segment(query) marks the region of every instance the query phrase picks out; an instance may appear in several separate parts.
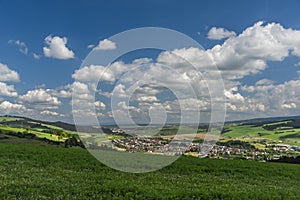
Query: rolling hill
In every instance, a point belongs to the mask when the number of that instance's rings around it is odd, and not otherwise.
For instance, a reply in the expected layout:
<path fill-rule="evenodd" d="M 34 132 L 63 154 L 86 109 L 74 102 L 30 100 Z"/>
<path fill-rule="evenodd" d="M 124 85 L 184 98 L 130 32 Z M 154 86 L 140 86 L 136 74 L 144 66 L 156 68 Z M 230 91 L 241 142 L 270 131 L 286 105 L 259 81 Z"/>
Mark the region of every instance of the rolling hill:
<path fill-rule="evenodd" d="M 238 121 L 226 122 L 221 135 L 221 139 L 229 140 L 238 139 L 247 140 L 251 142 L 264 139 L 269 142 L 278 143 L 283 143 L 300 146 L 300 116 L 293 116 L 289 117 L 283 117 L 261 118 Z M 49 141 L 62 142 L 76 135 L 76 127 L 75 125 L 58 121 L 52 122 L 30 119 L 30 118 L 11 116 L 2 116 L 0 119 L 0 132 L 14 134 L 21 136 L 26 136 L 49 140 Z M 112 134 L 112 127 L 77 126 L 82 132 L 91 133 L 100 133 Z M 176 134 L 179 126 L 173 125 L 171 126 L 167 126 L 159 131 L 158 135 L 171 137 Z M 202 124 L 198 130 L 198 134 L 205 134 L 208 125 Z M 186 125 L 187 134 L 191 134 L 190 128 Z"/>
<path fill-rule="evenodd" d="M 203 159 L 188 157 L 182 157 L 171 165 L 157 171 L 143 174 L 133 174 L 117 171 L 102 164 L 89 154 L 85 148 L 61 148 L 62 141 L 68 139 L 77 134 L 72 130 L 72 125 L 61 122 L 46 122 L 28 119 L 28 118 L 6 116 L 0 118 L 0 168 L 1 172 L 0 181 L 0 199 L 296 199 L 300 196 L 299 189 L 300 165 L 268 162 L 264 163 L 241 160 Z M 295 130 L 294 134 L 298 134 L 296 119 L 288 119 L 288 120 L 261 122 L 254 124 L 226 124 L 223 137 L 247 138 L 257 138 L 256 132 L 269 133 L 261 137 L 276 135 L 272 132 Z M 67 134 L 65 139 L 62 135 L 56 143 L 49 143 L 57 133 Z M 48 142 L 38 134 L 48 134 Z"/>

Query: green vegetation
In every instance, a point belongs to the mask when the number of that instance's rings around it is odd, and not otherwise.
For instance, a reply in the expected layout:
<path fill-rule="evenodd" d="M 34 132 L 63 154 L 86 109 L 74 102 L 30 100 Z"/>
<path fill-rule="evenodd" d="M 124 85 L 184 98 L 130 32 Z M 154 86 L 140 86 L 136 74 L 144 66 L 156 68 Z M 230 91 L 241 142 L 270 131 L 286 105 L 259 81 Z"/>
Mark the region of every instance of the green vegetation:
<path fill-rule="evenodd" d="M 229 131 L 221 135 L 224 137 L 236 138 L 247 137 L 256 138 L 254 137 L 259 137 L 259 134 L 257 133 L 262 133 L 266 135 L 272 134 L 272 132 L 264 129 L 263 130 L 262 126 L 257 126 L 259 127 L 252 125 L 230 125 L 225 127 L 225 131 L 227 129 L 229 129 Z"/>
<path fill-rule="evenodd" d="M 276 163 L 263 163 L 246 161 L 208 159 L 202 159 L 182 157 L 171 165 L 158 171 L 144 174 L 133 174 L 116 171 L 105 166 L 92 157 L 86 150 L 79 148 L 73 148 L 69 149 L 52 146 L 0 144 L 0 169 L 1 173 L 0 180 L 0 199 L 167 199 L 272 199 L 297 199 L 300 195 L 299 185 L 300 165 Z"/>
<path fill-rule="evenodd" d="M 29 139 L 44 140 L 44 142 L 48 142 L 58 144 L 63 144 L 67 146 L 77 144 L 79 141 L 79 139 L 76 132 L 64 129 L 55 125 L 47 124 L 48 122 L 43 123 L 35 120 L 24 118 L 6 116 L 4 117 L 0 117 L 0 136 L 3 135 L 3 142 L 9 136 L 10 140 L 14 137 L 25 138 Z M 75 139 L 77 142 L 76 144 Z"/>
<path fill-rule="evenodd" d="M 255 149 L 255 146 L 252 145 L 247 142 L 238 140 L 230 140 L 228 141 L 221 141 L 217 142 L 217 145 L 225 146 L 230 147 L 244 149 L 249 149 L 247 150 L 254 149 Z"/>
<path fill-rule="evenodd" d="M 20 132 L 24 132 L 27 130 L 24 128 L 15 128 L 7 126 L 0 125 L 0 132 L 5 133 L 11 132 L 15 133 Z"/>
<path fill-rule="evenodd" d="M 273 140 L 276 143 L 282 143 L 300 146 L 300 128 L 295 128 L 288 125 L 289 120 L 288 122 L 280 122 L 261 125 L 226 125 L 223 132 L 225 132 L 220 136 L 231 139 L 252 138 L 264 138 Z"/>
<path fill-rule="evenodd" d="M 39 125 L 46 127 L 50 129 L 63 130 L 62 128 L 55 126 L 47 124 L 34 122 L 37 124 L 41 124 Z M 32 123 L 33 123 L 33 122 L 32 121 Z"/>
<path fill-rule="evenodd" d="M 0 116 L 0 122 L 10 121 L 14 121 L 23 120 L 23 118 L 17 117 L 2 116 Z"/>
<path fill-rule="evenodd" d="M 177 125 L 167 125 L 161 128 L 153 125 L 154 126 L 147 126 L 147 128 L 141 127 L 137 128 L 136 126 L 123 126 L 124 130 L 125 129 L 127 130 L 125 132 L 130 135 L 135 135 L 154 136 L 173 136 L 177 134 L 192 134 L 197 132 L 197 128 L 196 127 L 182 126 L 181 127 Z M 113 129 L 117 129 L 119 127 L 113 126 L 108 126 L 107 128 Z"/>
<path fill-rule="evenodd" d="M 265 163 L 237 160 L 209 159 L 203 159 L 187 157 L 181 157 L 173 164 L 158 171 L 142 174 L 133 174 L 117 171 L 102 164 L 89 154 L 83 147 L 76 133 L 70 124 L 43 122 L 27 119 L 11 117 L 0 117 L 0 199 L 297 199 L 300 195 L 300 165 L 277 163 Z M 267 143 L 275 144 L 280 141 L 290 144 L 298 144 L 300 132 L 299 121 L 291 121 L 241 125 L 226 125 L 222 134 L 223 139 L 219 141 L 218 145 L 233 148 L 246 149 L 250 152 L 267 148 Z M 85 138 L 86 145 L 104 145 L 110 140 L 120 140 L 126 138 L 126 134 L 109 133 L 100 135 L 96 133 L 82 133 L 81 137 Z M 164 135 L 168 136 L 176 134 L 179 127 L 175 125 L 168 125 L 161 130 L 158 135 Z M 182 126 L 183 134 L 194 133 L 192 128 L 188 126 Z M 120 160 L 129 158 L 134 154 L 118 153 L 123 159 L 116 159 L 117 164 Z M 105 155 L 99 154 L 103 157 L 116 157 L 114 150 L 109 154 L 104 150 Z M 198 133 L 205 133 L 206 129 L 204 125 L 198 128 Z M 159 130 L 154 126 L 150 133 Z M 150 155 L 146 155 L 145 160 L 150 161 Z M 128 127 L 129 131 L 140 131 L 132 129 Z M 145 155 L 140 152 L 133 155 Z M 200 137 L 197 142 L 204 142 Z M 137 163 L 129 163 L 129 167 Z M 159 156 L 165 161 L 166 157 Z"/>
<path fill-rule="evenodd" d="M 56 131 L 61 131 L 53 129 L 53 134 L 48 133 L 43 131 L 38 131 L 33 129 L 25 128 L 15 128 L 7 126 L 1 125 L 0 126 L 0 133 L 4 134 L 15 135 L 23 136 L 32 135 L 38 138 L 44 138 L 53 141 L 58 141 L 62 142 L 66 140 L 68 137 L 67 133 L 66 133 L 63 135 L 56 134 Z M 55 131 L 55 135 L 54 133 Z"/>

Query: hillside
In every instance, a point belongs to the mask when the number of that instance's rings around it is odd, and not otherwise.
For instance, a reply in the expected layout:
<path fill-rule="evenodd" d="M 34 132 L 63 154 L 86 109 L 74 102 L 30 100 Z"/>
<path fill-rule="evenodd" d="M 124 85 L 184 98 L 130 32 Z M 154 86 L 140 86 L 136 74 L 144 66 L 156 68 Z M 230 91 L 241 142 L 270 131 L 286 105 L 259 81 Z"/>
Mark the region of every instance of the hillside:
<path fill-rule="evenodd" d="M 76 132 L 76 126 L 73 124 L 71 124 L 59 121 L 52 122 L 33 119 L 28 118 L 24 117 L 8 116 L 0 116 L 0 124 L 9 126 L 14 127 L 18 127 L 35 128 L 50 129 L 48 128 L 58 129 L 62 129 L 68 131 Z M 86 132 L 98 132 L 102 129 L 91 126 L 77 126 L 81 129 L 79 130 L 83 130 Z"/>
<path fill-rule="evenodd" d="M 266 123 L 278 122 L 282 121 L 291 120 L 299 120 L 300 118 L 300 116 L 286 116 L 282 117 L 278 116 L 279 117 L 272 117 L 258 118 L 254 118 L 242 120 L 238 120 L 228 121 L 224 123 L 227 124 L 241 124 L 245 125 L 247 124 L 252 125 L 250 124 L 254 125 Z"/>
<path fill-rule="evenodd" d="M 76 133 L 62 128 L 70 125 L 60 122 L 44 122 L 18 117 L 0 117 L 0 168 L 1 172 L 0 181 L 0 199 L 296 199 L 300 194 L 299 187 L 300 165 L 268 162 L 254 162 L 242 160 L 206 159 L 183 156 L 171 165 L 157 171 L 143 174 L 135 174 L 120 172 L 105 166 L 97 160 L 84 148 L 61 148 L 66 146 L 66 142 L 74 137 L 79 144 L 72 146 L 80 146 Z M 288 131 L 295 128 L 294 134 L 298 134 L 297 120 L 284 121 L 260 124 L 227 124 L 224 129 L 223 138 L 217 145 L 227 145 L 231 146 L 242 145 L 237 148 L 255 148 L 252 144 L 259 145 L 255 142 L 256 132 L 271 133 L 278 131 Z M 168 126 L 160 132 L 169 135 L 176 130 L 176 126 Z M 113 137 L 126 138 L 118 135 Z M 204 131 L 203 127 L 198 131 Z M 243 143 L 240 141 L 248 141 Z"/>
<path fill-rule="evenodd" d="M 202 159 L 183 157 L 171 165 L 158 171 L 144 174 L 133 174 L 116 171 L 105 166 L 92 157 L 86 150 L 78 148 L 67 149 L 50 146 L 46 147 L 34 145 L 16 145 L 0 143 L 0 169 L 1 173 L 0 180 L 0 199 L 168 199 L 290 199 L 297 199 L 300 195 L 299 185 L 300 165 L 273 163 L 264 163 L 245 161 L 236 161 L 212 159 Z"/>
<path fill-rule="evenodd" d="M 167 125 L 161 129 L 154 126 L 150 128 L 150 132 L 158 132 L 153 136 L 147 136 L 148 133 L 142 129 L 128 126 L 125 131 L 115 126 L 97 128 L 90 126 L 83 126 L 79 127 L 81 131 L 84 131 L 79 139 L 75 125 L 69 124 L 62 122 L 48 122 L 19 117 L 9 116 L 4 116 L 0 118 L 0 143 L 28 144 L 37 143 L 57 145 L 68 147 L 77 146 L 90 149 L 108 149 L 120 151 L 137 152 L 149 153 L 150 152 L 161 152 L 161 149 L 168 148 L 168 145 L 174 137 L 179 129 L 179 125 Z M 281 118 L 277 118 L 259 119 L 236 122 L 226 123 L 216 145 L 213 148 L 205 157 L 215 158 L 236 159 L 248 159 L 262 161 L 278 160 L 287 157 L 292 159 L 300 156 L 300 117 Z M 198 156 L 201 149 L 201 144 L 206 135 L 207 125 L 202 124 L 198 128 L 197 133 L 192 144 L 185 149 L 180 150 L 179 154 Z M 183 130 L 178 138 L 192 137 L 194 129 L 191 125 L 187 125 L 180 127 Z M 140 137 L 141 130 L 145 136 Z M 98 134 L 101 132 L 106 134 Z"/>
<path fill-rule="evenodd" d="M 271 142 L 277 143 L 281 143 L 293 145 L 300 146 L 300 118 L 298 117 L 293 118 L 274 118 L 264 120 L 254 121 L 252 120 L 240 122 L 239 124 L 233 123 L 225 125 L 223 132 L 220 136 L 227 138 L 233 138 L 254 139 L 261 140 L 265 139 Z M 275 121 L 270 120 L 272 119 Z"/>
<path fill-rule="evenodd" d="M 43 143 L 54 144 L 56 145 L 79 146 L 83 147 L 83 145 L 78 137 L 75 125 L 62 122 L 58 121 L 56 122 L 52 122 L 30 119 L 30 118 L 11 116 L 0 116 L 0 136 L 1 142 L 10 143 L 8 142 L 17 143 L 32 143 L 37 143 L 29 140 L 37 140 Z M 100 132 L 111 133 L 111 130 L 105 127 L 97 128 L 90 126 L 78 126 L 77 128 L 87 133 L 98 133 Z M 24 138 L 28 140 L 19 140 Z"/>

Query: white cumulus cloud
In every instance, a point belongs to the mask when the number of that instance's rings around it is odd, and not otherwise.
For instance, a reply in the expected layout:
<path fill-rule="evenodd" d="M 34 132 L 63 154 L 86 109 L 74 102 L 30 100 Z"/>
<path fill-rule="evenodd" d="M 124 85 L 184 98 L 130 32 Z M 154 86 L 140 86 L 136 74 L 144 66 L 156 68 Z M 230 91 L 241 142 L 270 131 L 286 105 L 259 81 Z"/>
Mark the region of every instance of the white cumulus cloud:
<path fill-rule="evenodd" d="M 59 117 L 57 116 L 63 117 L 64 115 L 54 111 L 45 110 L 39 113 L 42 115 L 50 116 Z"/>
<path fill-rule="evenodd" d="M 1 88 L 0 92 L 0 96 L 16 97 L 18 96 L 18 94 L 15 89 L 13 85 L 7 85 L 6 83 L 0 82 L 0 88 Z"/>
<path fill-rule="evenodd" d="M 237 34 L 233 31 L 229 31 L 223 28 L 212 27 L 209 31 L 207 35 L 208 39 L 213 40 L 220 40 L 231 37 L 235 36 Z"/>
<path fill-rule="evenodd" d="M 295 103 L 291 103 L 287 104 L 283 104 L 282 103 L 281 108 L 286 109 L 292 109 L 297 107 Z"/>
<path fill-rule="evenodd" d="M 237 88 L 231 88 L 230 90 L 226 90 L 224 93 L 227 98 L 230 102 L 240 102 L 238 101 L 242 102 L 244 101 L 244 97 L 239 93 L 235 92 L 237 91 Z"/>
<path fill-rule="evenodd" d="M 38 58 L 39 60 L 41 56 L 39 54 L 33 53 L 33 58 L 38 60 Z"/>
<path fill-rule="evenodd" d="M 107 39 L 105 39 L 99 42 L 99 44 L 94 48 L 97 50 L 113 50 L 117 48 L 116 44 L 114 42 Z"/>
<path fill-rule="evenodd" d="M 35 108 L 38 109 L 57 109 L 60 104 L 61 106 L 61 102 L 58 99 L 58 98 L 51 95 L 50 92 L 44 89 L 37 89 L 35 90 L 31 90 L 26 93 L 26 94 L 19 97 L 20 102 L 21 102 L 29 107 Z"/>
<path fill-rule="evenodd" d="M 62 37 L 56 36 L 53 37 L 50 35 L 45 38 L 45 42 L 47 46 L 43 48 L 44 55 L 47 57 L 50 57 L 58 59 L 64 59 L 62 60 L 74 58 L 74 52 L 71 50 L 66 46 L 67 42 L 67 38 L 66 37 Z"/>
<path fill-rule="evenodd" d="M 90 44 L 86 47 L 89 49 L 94 48 L 95 45 L 94 44 Z"/>
<path fill-rule="evenodd" d="M 198 107 L 202 110 L 210 111 L 209 91 L 206 85 L 209 83 L 211 88 L 226 97 L 226 104 L 230 118 L 241 119 L 240 117 L 255 117 L 265 115 L 274 116 L 282 113 L 286 114 L 295 115 L 299 113 L 300 101 L 300 80 L 292 80 L 279 84 L 274 81 L 267 79 L 258 80 L 254 85 L 242 85 L 243 77 L 260 73 L 268 67 L 268 63 L 273 62 L 281 62 L 285 59 L 291 56 L 300 57 L 300 31 L 284 27 L 278 23 L 268 23 L 258 22 L 247 28 L 241 33 L 237 35 L 233 32 L 220 28 L 211 29 L 210 39 L 227 39 L 221 44 L 216 45 L 210 49 L 188 48 L 177 49 L 160 53 L 154 63 L 150 63 L 144 71 L 140 70 L 132 70 L 124 76 L 120 76 L 132 69 L 140 67 L 141 63 L 137 60 L 127 64 L 118 61 L 108 66 L 89 65 L 77 70 L 72 77 L 77 81 L 83 82 L 85 86 L 89 83 L 97 83 L 102 74 L 101 82 L 103 82 L 111 84 L 122 77 L 121 81 L 115 86 L 113 91 L 105 91 L 97 90 L 102 96 L 109 98 L 113 92 L 113 97 L 123 98 L 130 94 L 128 86 L 136 83 L 143 84 L 138 87 L 132 95 L 131 100 L 135 102 L 138 107 L 133 107 L 121 102 L 118 106 L 124 109 L 129 107 L 131 112 L 136 112 L 137 119 L 143 113 L 148 116 L 148 110 L 159 102 L 166 102 L 162 104 L 168 114 L 174 114 L 178 113 L 179 103 L 181 103 L 183 110 L 192 112 Z M 164 87 L 175 88 L 188 100 L 184 101 L 177 101 L 171 98 L 166 101 L 161 101 L 161 95 L 156 95 L 164 90 Z M 222 90 L 215 74 L 217 69 L 221 70 L 222 75 L 225 86 L 225 91 Z M 201 99 L 195 99 L 191 96 L 187 85 L 193 86 L 196 90 Z M 146 82 L 147 77 L 153 77 L 150 83 Z M 201 76 L 195 73 L 199 71 L 206 80 L 201 79 Z M 174 71 L 168 70 L 163 66 L 167 66 Z M 224 102 L 222 100 L 216 99 L 220 102 Z M 139 60 L 144 62 L 144 58 Z M 193 67 L 189 67 L 192 63 Z"/>
<path fill-rule="evenodd" d="M 19 75 L 16 71 L 9 69 L 9 67 L 7 65 L 0 63 L 0 81 L 5 82 L 19 82 L 20 80 Z"/>
<path fill-rule="evenodd" d="M 0 105 L 0 111 L 5 114 L 15 114 L 24 112 L 26 109 L 23 105 L 19 104 L 14 104 L 8 101 L 3 101 Z"/>
<path fill-rule="evenodd" d="M 157 102 L 158 100 L 156 96 L 141 96 L 139 97 L 138 97 L 137 101 L 146 102 Z"/>
<path fill-rule="evenodd" d="M 96 101 L 95 103 L 94 101 L 95 108 L 98 110 L 105 110 L 106 109 L 106 105 L 102 102 L 100 101 Z"/>
<path fill-rule="evenodd" d="M 240 34 L 236 36 L 233 36 L 224 41 L 224 43 L 220 45 L 215 45 L 213 48 L 205 50 L 196 48 L 188 48 L 176 49 L 169 53 L 164 52 L 158 56 L 158 61 L 175 67 L 182 66 L 184 63 L 177 62 L 179 56 L 185 59 L 198 69 L 208 71 L 217 67 L 224 72 L 222 72 L 223 77 L 228 80 L 239 79 L 251 74 L 256 74 L 266 69 L 267 65 L 267 62 L 274 61 L 280 62 L 292 55 L 300 57 L 300 31 L 288 28 L 284 28 L 280 23 L 271 23 L 265 24 L 262 22 L 258 22 L 247 28 Z"/>

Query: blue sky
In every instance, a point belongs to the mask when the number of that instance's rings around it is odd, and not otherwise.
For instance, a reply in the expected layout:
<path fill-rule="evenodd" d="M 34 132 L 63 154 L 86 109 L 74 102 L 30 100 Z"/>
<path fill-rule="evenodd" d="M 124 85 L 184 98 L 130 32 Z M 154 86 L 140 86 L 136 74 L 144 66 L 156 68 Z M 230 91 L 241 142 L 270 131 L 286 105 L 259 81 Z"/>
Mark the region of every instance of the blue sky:
<path fill-rule="evenodd" d="M 19 76 L 18 80 L 0 78 L 3 86 L 0 95 L 0 114 L 26 115 L 31 117 L 72 122 L 71 108 L 70 103 L 71 99 L 70 94 L 72 85 L 77 79 L 71 76 L 81 67 L 82 62 L 92 49 L 88 45 L 96 47 L 98 43 L 116 34 L 133 28 L 148 27 L 160 27 L 172 29 L 185 34 L 200 43 L 207 50 L 223 44 L 230 38 L 237 37 L 248 28 L 262 20 L 263 24 L 259 26 L 266 28 L 268 24 L 276 23 L 286 29 L 300 30 L 300 1 L 187 1 L 147 1 L 143 0 L 133 1 L 12 1 L 1 0 L 0 5 L 0 62 L 4 67 L 0 68 L 3 74 L 5 69 L 16 72 Z M 299 67 L 295 66 L 300 60 L 299 56 L 292 53 L 293 46 L 289 43 L 287 50 L 290 54 L 281 59 L 260 58 L 266 63 L 266 67 L 255 72 L 246 74 L 234 79 L 225 77 L 225 88 L 228 92 L 226 97 L 231 104 L 227 105 L 227 119 L 235 119 L 268 116 L 293 115 L 298 114 L 298 100 L 297 91 L 290 91 L 288 99 L 281 99 L 275 102 L 276 95 L 281 96 L 288 95 L 279 92 L 286 87 L 290 89 L 297 88 L 297 82 L 291 82 L 299 79 L 298 75 Z M 56 39 L 60 42 L 65 41 L 65 57 L 61 57 L 53 51 L 48 54 L 42 48 L 50 48 L 50 43 Z M 136 52 L 136 55 L 123 56 L 122 61 L 130 62 L 131 58 L 150 57 L 155 61 L 160 52 L 154 51 Z M 213 27 L 222 29 L 235 34 L 221 39 L 209 39 L 208 34 Z M 102 117 L 109 114 L 109 99 L 100 95 L 99 99 L 106 107 L 99 109 Z M 272 87 L 266 94 L 255 88 L 262 84 Z M 262 101 L 262 96 L 269 96 L 273 99 L 266 102 Z M 255 109 L 254 99 L 264 104 Z M 4 92 L 4 87 L 13 86 L 9 94 Z M 56 93 L 61 91 L 65 92 L 63 96 Z M 156 92 L 157 97 L 164 96 Z M 132 103 L 138 108 L 138 102 Z M 47 44 L 47 38 L 51 42 Z M 281 106 L 281 110 L 275 107 Z M 235 69 L 241 71 L 246 69 Z M 298 45 L 296 40 L 294 45 Z M 258 83 L 261 80 L 266 80 Z"/>

